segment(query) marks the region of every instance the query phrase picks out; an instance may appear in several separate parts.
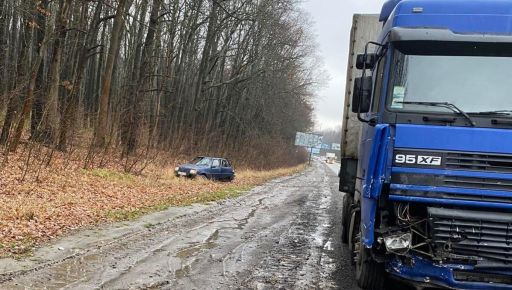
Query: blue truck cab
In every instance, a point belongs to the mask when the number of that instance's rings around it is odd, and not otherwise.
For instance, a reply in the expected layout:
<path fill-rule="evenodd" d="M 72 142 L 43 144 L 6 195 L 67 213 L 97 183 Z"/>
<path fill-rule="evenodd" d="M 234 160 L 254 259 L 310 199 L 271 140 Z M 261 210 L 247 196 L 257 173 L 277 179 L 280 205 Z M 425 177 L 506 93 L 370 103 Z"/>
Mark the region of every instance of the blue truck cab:
<path fill-rule="evenodd" d="M 512 289 L 512 0 L 394 0 L 384 3 L 380 17 L 379 36 L 366 44 L 350 67 L 356 67 L 361 75 L 353 80 L 352 98 L 346 107 L 359 120 L 360 136 L 356 156 L 346 156 L 341 160 L 340 190 L 344 192 L 342 240 L 349 245 L 359 286 L 364 289 L 383 289 L 384 277 L 388 276 L 410 282 L 419 287 L 440 287 L 452 289 Z M 348 136 L 341 146 L 350 146 Z"/>

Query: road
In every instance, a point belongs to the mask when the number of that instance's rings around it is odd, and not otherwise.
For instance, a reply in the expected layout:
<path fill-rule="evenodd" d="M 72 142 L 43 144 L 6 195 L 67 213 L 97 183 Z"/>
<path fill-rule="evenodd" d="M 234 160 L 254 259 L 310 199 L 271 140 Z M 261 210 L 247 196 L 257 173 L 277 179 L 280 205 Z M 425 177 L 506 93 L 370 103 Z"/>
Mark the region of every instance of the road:
<path fill-rule="evenodd" d="M 66 238 L 37 252 L 31 262 L 7 261 L 0 262 L 0 289 L 9 289 L 218 289 L 336 289 L 353 290 L 357 289 L 347 251 L 340 243 L 340 220 L 342 194 L 337 191 L 336 169 L 332 170 L 324 164 L 316 161 L 313 166 L 300 174 L 276 180 L 256 188 L 239 198 L 215 203 L 173 209 L 146 217 L 142 220 L 84 232 Z"/>

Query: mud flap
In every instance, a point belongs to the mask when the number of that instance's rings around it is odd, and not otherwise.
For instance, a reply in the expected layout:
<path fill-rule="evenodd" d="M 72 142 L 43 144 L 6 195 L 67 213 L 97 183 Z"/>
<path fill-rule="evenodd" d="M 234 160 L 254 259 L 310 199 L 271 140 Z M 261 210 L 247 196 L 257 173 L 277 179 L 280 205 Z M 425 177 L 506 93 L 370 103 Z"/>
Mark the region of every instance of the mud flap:
<path fill-rule="evenodd" d="M 358 159 L 350 158 L 342 158 L 341 163 L 339 175 L 340 179 L 339 186 L 339 191 L 344 192 L 349 194 L 353 197 L 355 193 L 356 181 L 357 173 Z"/>

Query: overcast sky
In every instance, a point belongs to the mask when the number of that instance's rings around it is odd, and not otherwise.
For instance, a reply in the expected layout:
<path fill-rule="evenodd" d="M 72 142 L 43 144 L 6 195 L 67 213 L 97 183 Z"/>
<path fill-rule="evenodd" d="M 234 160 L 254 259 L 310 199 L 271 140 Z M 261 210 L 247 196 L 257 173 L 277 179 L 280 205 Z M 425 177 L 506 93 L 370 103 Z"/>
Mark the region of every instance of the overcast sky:
<path fill-rule="evenodd" d="M 345 89 L 347 60 L 351 25 L 352 21 L 352 15 L 356 13 L 380 13 L 381 6 L 386 0 L 304 0 L 303 8 L 309 13 L 313 21 L 314 26 L 313 31 L 316 35 L 316 42 L 318 43 L 319 53 L 329 77 L 328 81 L 322 90 L 318 92 L 319 99 L 316 105 L 316 111 L 317 129 L 323 129 L 340 126 L 342 118 L 342 107 Z"/>

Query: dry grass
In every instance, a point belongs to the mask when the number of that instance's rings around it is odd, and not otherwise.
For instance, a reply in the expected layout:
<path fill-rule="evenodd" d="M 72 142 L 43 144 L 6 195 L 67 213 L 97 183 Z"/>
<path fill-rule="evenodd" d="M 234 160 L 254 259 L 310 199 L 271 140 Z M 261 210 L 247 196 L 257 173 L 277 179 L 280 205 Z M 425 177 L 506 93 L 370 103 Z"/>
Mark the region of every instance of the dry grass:
<path fill-rule="evenodd" d="M 18 256 L 30 253 L 33 247 L 75 230 L 99 224 L 136 218 L 146 213 L 165 209 L 170 206 L 177 206 L 210 201 L 238 196 L 245 190 L 274 178 L 292 174 L 303 170 L 304 166 L 263 171 L 243 170 L 237 173 L 237 178 L 233 183 L 229 183 L 182 179 L 174 177 L 174 166 L 149 165 L 142 176 L 124 173 L 121 168 L 107 164 L 104 168 L 84 169 L 80 158 L 74 159 L 64 154 L 55 153 L 48 165 L 46 154 L 33 154 L 33 160 L 27 163 L 27 151 L 9 156 L 9 160 L 0 170 L 0 256 Z"/>

